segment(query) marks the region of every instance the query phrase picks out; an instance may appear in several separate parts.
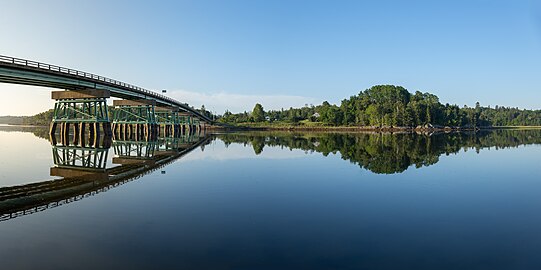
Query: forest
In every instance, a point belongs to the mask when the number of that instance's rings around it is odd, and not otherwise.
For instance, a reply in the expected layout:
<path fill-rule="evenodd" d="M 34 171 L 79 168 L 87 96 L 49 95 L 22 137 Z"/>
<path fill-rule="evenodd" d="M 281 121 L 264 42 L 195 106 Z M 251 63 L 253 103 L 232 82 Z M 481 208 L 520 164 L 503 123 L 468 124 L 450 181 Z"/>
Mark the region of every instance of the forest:
<path fill-rule="evenodd" d="M 20 125 L 24 123 L 23 122 L 24 117 L 20 116 L 0 116 L 0 124 Z"/>
<path fill-rule="evenodd" d="M 23 118 L 22 124 L 27 125 L 44 126 L 48 126 L 50 123 L 52 119 L 54 114 L 54 110 L 50 108 L 50 110 L 40 113 L 37 114 L 32 116 L 24 117 Z"/>
<path fill-rule="evenodd" d="M 430 125 L 436 126 L 461 127 L 517 126 L 541 126 L 541 110 L 530 110 L 499 106 L 491 107 L 483 107 L 477 102 L 474 107 L 442 104 L 436 95 L 417 91 L 413 94 L 403 87 L 391 85 L 376 85 L 349 98 L 342 100 L 339 106 L 325 101 L 320 106 L 306 105 L 301 108 L 293 108 L 278 110 L 272 110 L 265 112 L 261 104 L 256 104 L 252 112 L 234 114 L 227 111 L 218 120 L 224 123 L 233 124 L 268 122 L 277 122 L 295 124 L 300 124 L 312 122 L 330 126 L 360 126 L 383 127 L 414 127 Z"/>

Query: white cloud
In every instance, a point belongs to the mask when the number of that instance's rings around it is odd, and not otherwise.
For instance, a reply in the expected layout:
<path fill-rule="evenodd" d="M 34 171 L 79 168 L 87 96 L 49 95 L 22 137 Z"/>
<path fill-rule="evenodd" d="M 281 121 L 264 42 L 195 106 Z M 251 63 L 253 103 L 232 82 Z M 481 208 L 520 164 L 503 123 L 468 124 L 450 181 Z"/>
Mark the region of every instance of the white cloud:
<path fill-rule="evenodd" d="M 246 111 L 251 111 L 256 103 L 262 104 L 265 110 L 278 110 L 282 108 L 286 109 L 290 107 L 301 107 L 307 104 L 312 104 L 316 105 L 321 103 L 321 100 L 311 97 L 283 95 L 246 95 L 229 93 L 225 92 L 209 93 L 195 92 L 183 90 L 171 90 L 167 95 L 182 102 L 185 102 L 196 108 L 200 108 L 203 104 L 207 110 L 221 114 L 228 110 L 234 113 Z"/>

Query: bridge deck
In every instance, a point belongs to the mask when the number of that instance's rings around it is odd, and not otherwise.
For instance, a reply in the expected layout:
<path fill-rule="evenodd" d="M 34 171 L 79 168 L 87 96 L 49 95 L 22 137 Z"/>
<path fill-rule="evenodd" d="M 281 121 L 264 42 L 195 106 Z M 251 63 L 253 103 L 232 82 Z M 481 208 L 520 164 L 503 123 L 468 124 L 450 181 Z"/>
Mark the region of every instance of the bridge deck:
<path fill-rule="evenodd" d="M 90 88 L 95 89 L 109 90 L 112 96 L 129 100 L 138 99 L 148 99 L 155 100 L 159 105 L 177 107 L 181 110 L 192 114 L 208 123 L 212 123 L 212 120 L 187 104 L 149 90 L 105 77 L 85 72 L 67 68 L 38 62 L 29 60 L 16 58 L 0 55 L 0 82 L 7 83 L 49 87 L 53 88 L 74 90 Z"/>

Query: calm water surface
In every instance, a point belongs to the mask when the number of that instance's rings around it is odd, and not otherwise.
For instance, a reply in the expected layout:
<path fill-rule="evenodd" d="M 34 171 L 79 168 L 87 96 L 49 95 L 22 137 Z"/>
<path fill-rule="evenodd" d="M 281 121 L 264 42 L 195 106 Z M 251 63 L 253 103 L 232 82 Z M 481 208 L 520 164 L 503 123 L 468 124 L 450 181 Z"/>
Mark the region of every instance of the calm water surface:
<path fill-rule="evenodd" d="M 0 127 L 0 264 L 3 269 L 344 269 L 540 269 L 541 262 L 541 130 L 483 132 L 475 134 L 361 134 L 261 133 L 203 134 L 171 141 L 163 139 L 152 144 L 115 140 L 103 150 L 54 148 L 45 137 L 47 130 Z M 65 153 L 84 150 L 87 156 L 104 156 L 103 165 L 110 170 L 104 181 L 96 174 L 66 179 L 52 175 L 51 167 L 79 171 L 89 171 L 76 158 Z M 20 192 L 21 186 L 33 190 Z M 144 175 L 130 173 L 139 169 Z"/>

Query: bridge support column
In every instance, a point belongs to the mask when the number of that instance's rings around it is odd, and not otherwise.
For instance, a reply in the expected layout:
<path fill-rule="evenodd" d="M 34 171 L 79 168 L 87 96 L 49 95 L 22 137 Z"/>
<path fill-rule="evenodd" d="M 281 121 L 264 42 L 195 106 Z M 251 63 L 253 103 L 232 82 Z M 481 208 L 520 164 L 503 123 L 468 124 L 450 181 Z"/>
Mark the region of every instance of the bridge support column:
<path fill-rule="evenodd" d="M 156 119 L 159 126 L 160 131 L 164 132 L 158 136 L 167 137 L 176 137 L 180 135 L 179 130 L 180 121 L 178 108 L 174 107 L 156 107 Z"/>
<path fill-rule="evenodd" d="M 100 124 L 105 136 L 111 136 L 108 109 L 106 102 L 110 96 L 110 92 L 106 90 L 87 89 L 85 90 L 52 91 L 52 99 L 56 100 L 54 108 L 54 113 L 49 132 L 51 137 L 55 136 L 57 127 L 60 126 L 60 136 L 62 145 L 69 145 L 70 131 L 71 124 L 73 124 L 73 143 L 76 144 L 85 142 L 84 138 L 85 134 L 84 124 L 89 124 L 91 131 L 89 136 L 94 144 L 99 140 Z"/>
<path fill-rule="evenodd" d="M 199 118 L 195 117 L 194 118 L 194 128 L 195 132 L 199 132 L 197 133 L 201 132 L 201 123 Z"/>
<path fill-rule="evenodd" d="M 182 129 L 182 134 L 186 134 L 186 133 L 190 134 L 194 133 L 195 129 L 195 125 L 194 124 L 197 118 L 190 114 L 186 113 L 182 113 L 181 116 Z"/>
<path fill-rule="evenodd" d="M 155 100 L 114 100 L 113 103 L 114 108 L 113 119 L 113 124 L 115 125 L 113 137 L 120 138 L 123 140 L 133 140 L 138 141 L 143 139 L 148 140 L 155 138 L 156 132 L 154 129 L 156 125 L 155 110 Z"/>

